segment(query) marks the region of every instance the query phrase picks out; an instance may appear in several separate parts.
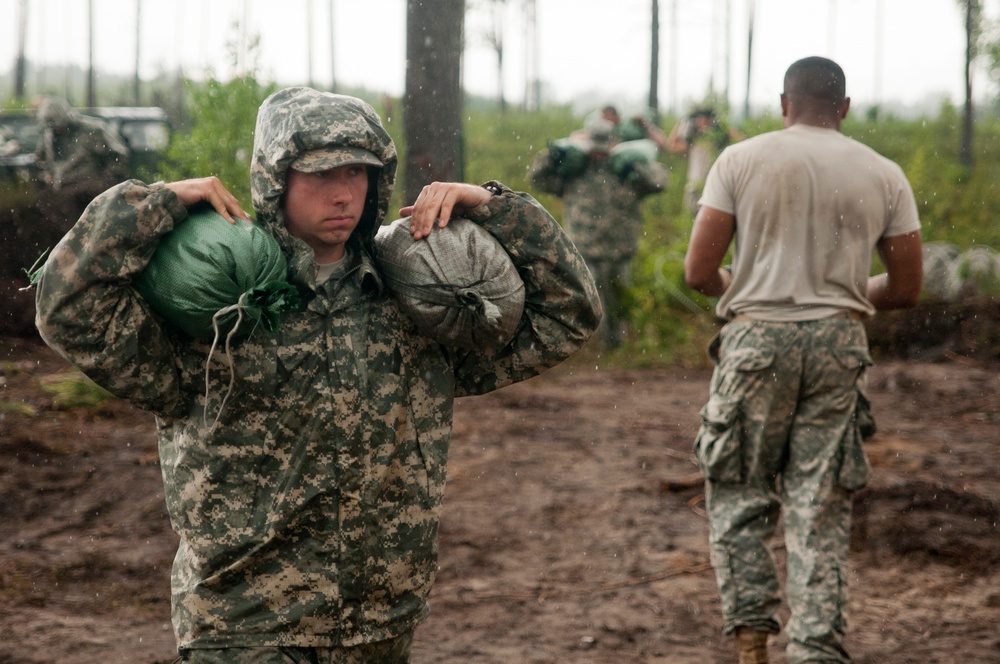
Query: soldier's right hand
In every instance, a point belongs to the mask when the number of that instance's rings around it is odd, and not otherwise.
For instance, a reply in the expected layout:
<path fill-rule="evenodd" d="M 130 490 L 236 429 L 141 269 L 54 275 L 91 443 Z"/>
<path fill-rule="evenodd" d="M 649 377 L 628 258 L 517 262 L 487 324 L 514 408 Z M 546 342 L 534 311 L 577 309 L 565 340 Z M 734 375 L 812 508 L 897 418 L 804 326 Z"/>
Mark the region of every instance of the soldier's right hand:
<path fill-rule="evenodd" d="M 225 188 L 216 176 L 185 180 L 166 184 L 165 186 L 176 194 L 181 204 L 188 208 L 201 202 L 208 202 L 223 217 L 231 223 L 235 223 L 235 217 L 250 222 L 249 215 L 245 212 L 237 199 Z"/>

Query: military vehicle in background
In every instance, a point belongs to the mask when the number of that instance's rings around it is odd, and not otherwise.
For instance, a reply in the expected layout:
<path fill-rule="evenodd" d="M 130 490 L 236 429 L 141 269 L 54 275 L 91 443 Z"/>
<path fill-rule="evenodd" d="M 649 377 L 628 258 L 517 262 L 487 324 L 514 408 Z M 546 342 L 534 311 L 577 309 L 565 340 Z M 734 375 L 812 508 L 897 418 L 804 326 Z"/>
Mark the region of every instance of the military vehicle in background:
<path fill-rule="evenodd" d="M 130 178 L 154 172 L 169 143 L 171 127 L 164 109 L 156 107 L 99 107 L 78 109 L 81 114 L 101 119 L 120 135 L 131 153 L 130 161 L 127 171 Z M 0 180 L 19 179 L 23 181 L 34 180 L 35 150 L 40 134 L 34 114 L 26 111 L 0 111 Z"/>

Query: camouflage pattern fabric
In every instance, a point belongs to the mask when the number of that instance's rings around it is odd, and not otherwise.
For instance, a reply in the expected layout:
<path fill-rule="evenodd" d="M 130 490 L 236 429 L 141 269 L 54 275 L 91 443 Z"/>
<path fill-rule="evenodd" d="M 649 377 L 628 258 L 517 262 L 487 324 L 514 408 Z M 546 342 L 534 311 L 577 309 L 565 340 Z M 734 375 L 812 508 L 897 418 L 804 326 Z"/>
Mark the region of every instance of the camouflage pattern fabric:
<path fill-rule="evenodd" d="M 191 650 L 187 652 L 173 664 L 405 664 L 409 659 L 414 634 L 411 632 L 398 637 L 376 643 L 344 648 L 301 648 L 293 647 L 271 648 L 238 648 Z"/>
<path fill-rule="evenodd" d="M 805 662 L 850 662 L 842 643 L 846 632 L 847 570 L 852 492 L 865 486 L 870 469 L 862 447 L 861 422 L 869 417 L 863 391 L 866 367 L 871 364 L 863 323 L 847 317 L 795 323 L 730 322 L 721 332 L 709 401 L 701 411 L 702 423 L 694 450 L 706 479 L 706 504 L 710 520 L 711 557 L 721 594 L 726 634 L 742 626 L 778 633 L 779 582 L 770 546 L 780 515 L 784 521 L 787 562 L 786 592 L 791 610 L 786 657 L 790 664 Z"/>
<path fill-rule="evenodd" d="M 202 414 L 217 411 L 229 385 L 230 367 L 218 351 L 208 360 L 208 397 L 205 388 L 208 342 L 188 339 L 157 317 L 129 284 L 150 260 L 160 238 L 188 215 L 169 188 L 130 180 L 100 195 L 48 258 L 37 292 L 37 326 L 45 341 L 105 388 L 156 414 L 167 508 L 180 541 L 172 573 L 172 617 L 180 649 L 267 647 L 342 648 L 392 639 L 411 631 L 427 614 L 426 600 L 437 571 L 437 533 L 444 488 L 454 398 L 490 391 L 533 376 L 569 357 L 586 342 L 600 321 L 599 298 L 582 258 L 551 216 L 529 196 L 506 189 L 463 216 L 481 225 L 503 245 L 523 280 L 526 292 L 523 319 L 512 342 L 492 353 L 447 347 L 421 336 L 384 287 L 372 254 L 374 236 L 388 209 L 396 168 L 396 150 L 373 109 L 360 100 L 299 87 L 275 92 L 259 110 L 251 175 L 255 217 L 273 233 L 288 258 L 288 280 L 302 292 L 302 309 L 288 314 L 274 334 L 255 335 L 232 350 L 235 387 L 214 430 L 204 424 Z M 351 269 L 317 287 L 312 249 L 285 230 L 280 202 L 289 163 L 306 150 L 340 146 L 360 147 L 379 157 L 384 166 L 373 169 L 367 208 L 347 248 Z"/>

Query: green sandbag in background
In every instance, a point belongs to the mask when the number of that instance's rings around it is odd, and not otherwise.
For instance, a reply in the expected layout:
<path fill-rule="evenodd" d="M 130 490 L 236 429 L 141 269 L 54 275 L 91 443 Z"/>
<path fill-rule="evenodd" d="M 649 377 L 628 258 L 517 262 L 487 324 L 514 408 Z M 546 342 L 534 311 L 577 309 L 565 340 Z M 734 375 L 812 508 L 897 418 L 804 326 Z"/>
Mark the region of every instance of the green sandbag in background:
<path fill-rule="evenodd" d="M 626 177 L 638 165 L 651 163 L 657 160 L 659 151 L 657 144 L 649 139 L 639 139 L 619 143 L 610 150 L 610 166 L 613 173 L 622 178 Z"/>
<path fill-rule="evenodd" d="M 235 329 L 232 339 L 244 338 L 260 325 L 270 332 L 277 329 L 282 314 L 298 307 L 298 294 L 295 288 L 286 282 L 287 263 L 278 243 L 264 227 L 238 220 L 232 225 L 211 208 L 197 208 L 161 241 L 149 264 L 135 280 L 134 286 L 154 311 L 185 333 L 196 338 L 224 337 Z M 213 325 L 213 318 L 218 313 L 218 331 Z"/>
<path fill-rule="evenodd" d="M 579 176 L 586 170 L 590 160 L 589 153 L 589 145 L 585 142 L 570 138 L 563 138 L 549 141 L 548 145 L 553 161 L 557 175 L 563 178 L 571 178 Z"/>

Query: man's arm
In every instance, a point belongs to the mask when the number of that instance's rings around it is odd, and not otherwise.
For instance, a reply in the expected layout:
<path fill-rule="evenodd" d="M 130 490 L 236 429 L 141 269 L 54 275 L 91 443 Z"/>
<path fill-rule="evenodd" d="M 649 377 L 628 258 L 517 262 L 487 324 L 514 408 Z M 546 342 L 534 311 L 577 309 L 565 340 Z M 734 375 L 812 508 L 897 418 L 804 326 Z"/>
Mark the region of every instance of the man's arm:
<path fill-rule="evenodd" d="M 675 124 L 670 133 L 665 140 L 665 149 L 674 154 L 684 154 L 687 150 L 688 146 L 683 134 L 686 131 L 687 121 L 682 119 Z"/>
<path fill-rule="evenodd" d="M 689 287 L 707 296 L 718 297 L 727 289 L 731 281 L 731 273 L 719 268 L 727 252 L 735 231 L 735 217 L 731 214 L 707 207 L 702 205 L 694 223 L 687 253 L 684 262 L 685 281 Z"/>
<path fill-rule="evenodd" d="M 914 307 L 917 303 L 922 284 L 922 253 L 921 236 L 918 230 L 904 235 L 881 238 L 877 245 L 877 250 L 887 272 L 870 278 L 867 285 L 867 298 L 879 310 L 887 310 Z"/>

